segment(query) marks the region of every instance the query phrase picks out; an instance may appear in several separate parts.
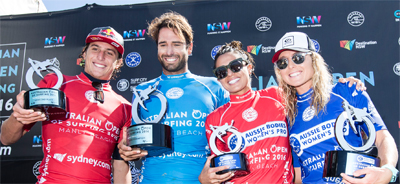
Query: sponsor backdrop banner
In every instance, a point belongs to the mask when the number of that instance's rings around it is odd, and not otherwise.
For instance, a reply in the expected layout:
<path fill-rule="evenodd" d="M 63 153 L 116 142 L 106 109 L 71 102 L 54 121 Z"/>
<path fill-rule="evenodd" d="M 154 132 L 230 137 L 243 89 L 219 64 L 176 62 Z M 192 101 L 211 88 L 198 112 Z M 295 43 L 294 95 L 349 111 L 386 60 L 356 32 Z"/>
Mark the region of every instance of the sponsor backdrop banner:
<path fill-rule="evenodd" d="M 56 12 L 0 17 L 0 117 L 2 123 L 11 113 L 13 105 L 16 101 L 16 95 L 22 90 L 29 90 L 25 80 L 25 75 L 30 66 L 28 58 L 39 61 L 56 58 L 60 61 L 61 73 L 68 75 L 77 75 L 82 71 L 81 67 L 76 65 L 76 60 L 83 47 L 86 36 L 94 27 L 111 26 L 124 36 L 125 43 L 124 66 L 118 78 L 111 82 L 113 89 L 131 102 L 132 88 L 141 83 L 157 77 L 161 74 L 161 67 L 157 59 L 157 48 L 155 42 L 147 36 L 147 25 L 155 17 L 169 10 L 177 11 L 188 19 L 194 30 L 194 50 L 189 59 L 189 68 L 192 73 L 212 77 L 213 56 L 220 45 L 235 40 L 242 41 L 244 49 L 254 56 L 257 66 L 255 72 L 258 77 L 253 79 L 252 84 L 255 90 L 277 85 L 271 61 L 275 45 L 281 36 L 290 31 L 301 31 L 308 34 L 329 65 L 336 82 L 338 78 L 353 76 L 362 80 L 368 88 L 368 92 L 399 147 L 399 87 L 400 65 L 399 59 L 400 29 L 400 3 L 395 1 L 236 1 L 188 2 L 168 2 L 119 6 L 101 6 L 94 4 L 71 10 Z M 42 157 L 41 123 L 37 123 L 29 133 L 16 143 L 10 146 L 1 145 L 1 183 L 33 183 L 37 174 L 37 167 Z M 40 79 L 35 73 L 32 77 L 36 85 Z"/>

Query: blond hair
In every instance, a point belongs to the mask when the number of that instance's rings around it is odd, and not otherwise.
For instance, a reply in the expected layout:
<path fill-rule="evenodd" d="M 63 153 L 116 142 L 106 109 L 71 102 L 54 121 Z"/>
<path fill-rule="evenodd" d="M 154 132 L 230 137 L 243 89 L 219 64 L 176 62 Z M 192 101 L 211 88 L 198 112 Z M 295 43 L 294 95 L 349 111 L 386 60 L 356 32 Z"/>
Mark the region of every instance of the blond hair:
<path fill-rule="evenodd" d="M 321 111 L 326 111 L 325 105 L 329 102 L 330 98 L 330 93 L 332 89 L 333 83 L 332 76 L 329 70 L 327 65 L 321 55 L 316 52 L 312 52 L 311 56 L 312 58 L 312 65 L 314 72 L 312 79 L 312 84 L 311 88 L 313 89 L 312 99 L 310 104 L 316 111 L 315 116 Z M 297 98 L 296 91 L 295 87 L 288 85 L 282 78 L 280 71 L 277 67 L 274 67 L 275 72 L 279 86 L 282 89 L 280 95 L 282 96 L 283 102 L 285 105 L 285 112 L 292 127 L 295 122 L 295 118 L 298 112 L 297 107 Z"/>

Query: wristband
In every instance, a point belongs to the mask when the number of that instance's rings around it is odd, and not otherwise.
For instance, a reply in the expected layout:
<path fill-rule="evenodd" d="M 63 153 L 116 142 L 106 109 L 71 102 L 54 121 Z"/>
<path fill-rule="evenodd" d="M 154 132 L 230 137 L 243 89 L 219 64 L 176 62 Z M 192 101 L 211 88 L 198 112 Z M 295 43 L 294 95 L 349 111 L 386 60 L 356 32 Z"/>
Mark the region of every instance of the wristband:
<path fill-rule="evenodd" d="M 395 182 L 397 178 L 397 176 L 399 172 L 396 168 L 389 164 L 385 164 L 387 165 L 381 166 L 381 168 L 385 168 L 389 169 L 392 173 L 391 181 L 389 182 Z"/>

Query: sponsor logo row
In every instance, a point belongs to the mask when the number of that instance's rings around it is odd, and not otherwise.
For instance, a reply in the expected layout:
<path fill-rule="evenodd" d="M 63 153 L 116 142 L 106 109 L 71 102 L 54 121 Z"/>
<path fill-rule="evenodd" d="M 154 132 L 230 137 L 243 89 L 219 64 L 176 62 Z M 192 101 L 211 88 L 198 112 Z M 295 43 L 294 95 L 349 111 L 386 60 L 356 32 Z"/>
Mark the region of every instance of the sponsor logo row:
<path fill-rule="evenodd" d="M 301 15 L 294 18 L 297 28 L 313 28 L 322 27 L 323 18 L 322 15 Z M 224 22 L 207 23 L 206 27 L 207 35 L 224 34 L 232 32 L 231 28 L 232 22 Z M 146 39 L 145 36 L 148 30 L 144 29 L 137 29 L 135 30 L 126 30 L 122 31 L 123 38 L 125 42 L 134 41 L 142 41 Z M 347 17 L 347 21 L 349 25 L 355 27 L 359 27 L 363 25 L 366 19 L 363 13 L 359 11 L 351 11 Z M 66 36 L 55 36 L 53 37 L 46 37 L 44 43 L 44 48 L 65 47 Z M 265 32 L 271 29 L 273 23 L 271 19 L 267 16 L 263 16 L 258 18 L 255 22 L 255 27 L 258 31 Z M 400 10 L 394 11 L 395 22 L 400 22 Z"/>

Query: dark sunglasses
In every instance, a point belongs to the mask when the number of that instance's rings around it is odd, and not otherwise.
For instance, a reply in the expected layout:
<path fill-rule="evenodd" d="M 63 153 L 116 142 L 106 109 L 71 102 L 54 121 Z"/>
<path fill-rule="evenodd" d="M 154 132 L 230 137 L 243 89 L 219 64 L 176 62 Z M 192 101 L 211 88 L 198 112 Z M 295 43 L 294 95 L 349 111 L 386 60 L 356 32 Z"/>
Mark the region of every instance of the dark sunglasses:
<path fill-rule="evenodd" d="M 94 93 L 94 99 L 100 102 L 100 103 L 104 103 L 104 94 L 103 90 L 102 83 L 98 82 L 92 82 L 92 86 L 97 89 L 96 90 Z"/>
<path fill-rule="evenodd" d="M 223 66 L 221 66 L 213 70 L 214 75 L 216 76 L 218 80 L 225 78 L 228 74 L 228 67 L 232 72 L 236 73 L 240 71 L 243 67 L 243 66 L 247 65 L 247 61 L 242 59 L 243 58 L 239 58 L 232 61 L 227 65 Z"/>
<path fill-rule="evenodd" d="M 311 52 L 297 52 L 299 53 L 295 53 L 292 57 L 292 61 L 296 64 L 302 64 L 304 62 L 306 54 L 311 54 Z M 286 68 L 288 66 L 289 62 L 287 58 L 281 58 L 275 62 L 275 66 L 279 69 L 282 70 Z"/>

